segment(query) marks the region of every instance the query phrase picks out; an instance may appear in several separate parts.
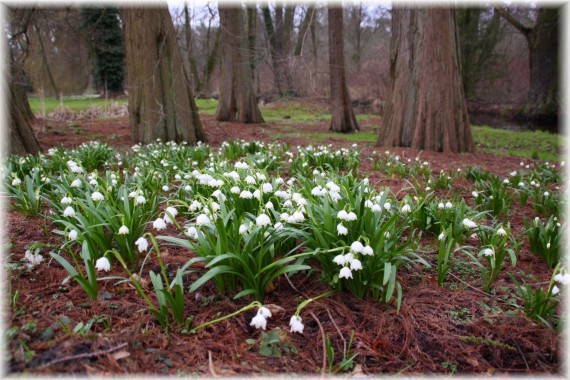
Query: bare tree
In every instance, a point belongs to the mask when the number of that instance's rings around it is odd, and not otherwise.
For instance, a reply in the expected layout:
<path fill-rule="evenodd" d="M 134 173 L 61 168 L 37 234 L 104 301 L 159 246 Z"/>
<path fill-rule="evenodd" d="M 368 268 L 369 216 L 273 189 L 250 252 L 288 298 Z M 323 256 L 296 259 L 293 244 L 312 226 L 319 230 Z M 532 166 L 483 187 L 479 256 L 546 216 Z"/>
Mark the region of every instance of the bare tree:
<path fill-rule="evenodd" d="M 535 25 L 531 27 L 525 25 L 511 14 L 504 8 L 495 7 L 496 11 L 522 34 L 527 40 L 529 49 L 530 85 L 528 101 L 522 112 L 522 116 L 532 119 L 550 121 L 557 121 L 559 109 L 558 82 L 559 21 L 560 13 L 560 8 L 554 7 L 539 7 Z"/>
<path fill-rule="evenodd" d="M 185 141 L 193 145 L 198 141 L 205 141 L 205 136 L 199 118 L 193 95 L 189 78 L 183 63 L 182 54 L 177 42 L 172 20 L 167 6 L 149 8 L 124 5 L 121 10 L 124 31 L 129 103 L 129 114 L 132 136 L 136 142 L 148 143 L 159 138 L 165 141 Z"/>
<path fill-rule="evenodd" d="M 255 97 L 251 72 L 251 52 L 248 48 L 248 32 L 244 30 L 243 13 L 241 6 L 233 7 L 227 6 L 219 6 L 220 23 L 222 31 L 221 42 L 221 64 L 220 97 L 216 114 L 216 121 L 238 121 L 244 123 L 260 123 L 264 122 Z"/>
<path fill-rule="evenodd" d="M 360 130 L 356 119 L 346 81 L 344 52 L 343 21 L 343 8 L 336 6 L 329 6 L 328 10 L 329 34 L 329 59 L 330 81 L 330 97 L 332 118 L 331 119 L 330 131 L 349 133 Z"/>
<path fill-rule="evenodd" d="M 378 146 L 398 146 L 435 151 L 452 152 L 473 152 L 473 143 L 460 71 L 458 36 L 454 10 L 447 8 L 394 8 L 392 17 L 391 62 L 391 97 L 386 114 L 380 126 Z"/>

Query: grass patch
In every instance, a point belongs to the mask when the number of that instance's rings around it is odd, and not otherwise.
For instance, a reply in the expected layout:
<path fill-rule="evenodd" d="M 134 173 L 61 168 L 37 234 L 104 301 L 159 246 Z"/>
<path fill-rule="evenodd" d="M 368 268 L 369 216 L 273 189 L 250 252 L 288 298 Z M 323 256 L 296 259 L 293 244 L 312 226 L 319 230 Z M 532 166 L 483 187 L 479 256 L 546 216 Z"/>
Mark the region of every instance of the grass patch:
<path fill-rule="evenodd" d="M 196 99 L 195 101 L 198 108 L 199 113 L 201 114 L 214 115 L 216 112 L 218 101 L 214 99 Z"/>
<path fill-rule="evenodd" d="M 72 110 L 77 112 L 86 110 L 93 106 L 100 107 L 102 108 L 111 106 L 113 104 L 125 105 L 129 102 L 126 97 L 110 99 L 88 96 L 72 96 L 68 97 L 63 97 L 61 102 L 54 98 L 49 98 L 29 97 L 29 101 L 31 109 L 34 114 L 40 114 L 45 109 L 46 115 L 52 112 L 61 105 L 63 105 Z"/>
<path fill-rule="evenodd" d="M 552 161 L 560 161 L 562 151 L 565 144 L 565 139 L 563 136 L 542 131 L 512 131 L 496 129 L 486 126 L 473 126 L 472 128 L 474 141 L 477 151 L 489 153 L 515 156 Z"/>

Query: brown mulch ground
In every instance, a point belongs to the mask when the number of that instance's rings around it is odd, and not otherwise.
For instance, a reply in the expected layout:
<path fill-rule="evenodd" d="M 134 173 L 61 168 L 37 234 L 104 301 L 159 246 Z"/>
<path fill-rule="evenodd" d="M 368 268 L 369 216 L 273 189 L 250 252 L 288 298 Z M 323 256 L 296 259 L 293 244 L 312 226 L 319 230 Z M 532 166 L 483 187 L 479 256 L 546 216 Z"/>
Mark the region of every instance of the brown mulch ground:
<path fill-rule="evenodd" d="M 305 375 L 320 375 L 324 362 L 323 335 L 327 335 L 335 352 L 335 364 L 340 361 L 346 346 L 356 356 L 352 374 L 432 374 L 436 373 L 519 374 L 560 374 L 562 370 L 561 334 L 525 317 L 521 311 L 508 304 L 514 286 L 507 274 L 533 273 L 537 283 L 550 280 L 551 271 L 542 261 L 529 252 L 527 243 L 522 248 L 516 268 L 507 267 L 495 285 L 496 295 L 488 296 L 479 291 L 480 274 L 452 272 L 444 288 L 437 287 L 437 267 L 410 266 L 400 269 L 398 276 L 403 288 L 403 301 L 399 313 L 392 306 L 358 299 L 348 294 L 337 294 L 312 303 L 301 312 L 305 328 L 304 334 L 283 333 L 282 344 L 296 346 L 299 353 L 266 358 L 258 353 L 261 331 L 253 329 L 249 324 L 253 314 L 247 313 L 200 330 L 195 334 L 185 334 L 175 331 L 167 336 L 145 308 L 144 303 L 133 288 L 125 284 L 115 286 L 113 281 L 100 282 L 100 286 L 106 297 L 93 303 L 73 280 L 62 285 L 67 273 L 56 261 L 49 261 L 32 272 L 11 278 L 12 293 L 19 291 L 17 306 L 9 311 L 7 329 L 16 326 L 22 327 L 7 340 L 8 352 L 11 356 L 6 368 L 8 372 L 41 375 L 70 374 L 100 375 L 104 374 L 201 375 L 219 376 L 282 373 Z M 123 150 L 132 146 L 127 118 L 83 121 L 79 124 L 37 120 L 35 126 L 43 150 L 53 146 L 75 146 L 87 140 L 97 139 Z M 308 275 L 295 275 L 290 282 L 281 277 L 266 298 L 266 303 L 278 305 L 286 311 L 269 318 L 268 328 L 287 332 L 290 315 L 304 298 L 319 295 L 329 289 L 319 281 L 318 271 Z M 520 158 L 477 153 L 469 155 L 420 152 L 409 149 L 389 149 L 402 157 L 429 160 L 433 171 L 477 165 L 503 176 L 519 167 Z M 33 241 L 57 243 L 57 237 L 43 234 L 51 229 L 40 218 L 31 218 L 8 209 L 5 214 L 5 229 L 13 262 L 23 257 L 26 245 Z M 248 304 L 247 300 L 235 300 L 215 292 L 213 286 L 204 286 L 199 293 L 186 294 L 187 315 L 192 315 L 194 325 L 228 314 Z M 237 139 L 269 141 L 270 132 L 278 132 L 280 124 L 259 126 L 217 122 L 207 116 L 201 116 L 210 145 L 219 146 L 224 140 Z M 371 180 L 398 192 L 404 184 L 403 180 L 387 178 L 373 171 L 369 162 L 362 160 L 361 169 Z M 530 206 L 521 207 L 513 203 L 510 222 L 514 234 L 522 234 L 524 217 L 528 218 L 534 213 Z M 173 270 L 192 254 L 180 248 L 168 247 L 164 253 Z M 109 324 L 95 323 L 88 335 L 73 333 L 73 327 L 79 322 L 85 323 L 96 316 L 105 317 Z M 469 198 L 471 182 L 461 179 L 454 190 Z M 332 134 L 326 143 L 338 147 L 351 145 Z M 306 131 L 324 131 L 325 124 L 297 127 Z M 282 140 L 294 146 L 307 142 L 299 138 Z M 197 279 L 200 273 L 192 273 L 185 280 L 186 285 Z M 377 149 L 371 145 L 362 147 L 364 156 Z M 459 280 L 470 275 L 472 287 Z M 117 267 L 109 275 L 125 276 Z M 146 267 L 156 271 L 156 263 L 150 262 Z M 425 257 L 435 264 L 435 253 Z M 171 227 L 168 231 L 175 236 L 176 230 Z"/>

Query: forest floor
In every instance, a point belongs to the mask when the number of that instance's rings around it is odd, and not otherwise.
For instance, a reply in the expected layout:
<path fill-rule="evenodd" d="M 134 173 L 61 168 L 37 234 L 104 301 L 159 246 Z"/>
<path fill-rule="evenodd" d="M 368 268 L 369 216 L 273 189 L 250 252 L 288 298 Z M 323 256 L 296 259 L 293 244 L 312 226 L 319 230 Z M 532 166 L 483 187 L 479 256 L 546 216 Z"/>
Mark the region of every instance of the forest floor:
<path fill-rule="evenodd" d="M 322 372 L 343 373 L 338 364 L 356 354 L 352 362 L 344 371 L 351 375 L 390 374 L 533 374 L 561 375 L 563 368 L 562 333 L 524 316 L 508 273 L 519 277 L 529 275 L 535 285 L 550 282 L 552 269 L 530 251 L 526 241 L 520 250 L 516 267 L 506 266 L 490 294 L 482 292 L 480 286 L 471 286 L 481 280 L 478 270 L 468 263 L 459 261 L 452 267 L 444 288 L 437 285 L 437 251 L 423 254 L 432 267 L 405 266 L 397 273 L 404 292 L 401 309 L 369 300 L 360 300 L 347 293 L 338 293 L 311 303 L 304 311 L 305 330 L 303 334 L 289 334 L 289 314 L 276 312 L 267 327 L 278 334 L 282 356 L 261 356 L 259 350 L 261 331 L 250 326 L 251 313 L 243 314 L 201 330 L 196 334 L 174 331 L 168 336 L 144 308 L 144 304 L 128 284 L 113 286 L 112 281 L 102 282 L 100 286 L 105 297 L 92 302 L 75 282 L 62 284 L 68 273 L 55 261 L 12 279 L 10 295 L 19 292 L 18 307 L 9 311 L 7 321 L 7 353 L 10 358 L 5 369 L 10 374 L 58 375 L 63 374 L 104 375 L 173 375 L 232 376 L 283 374 L 318 375 Z M 35 128 L 44 151 L 53 146 L 73 147 L 90 140 L 105 142 L 121 150 L 128 150 L 134 143 L 130 138 L 128 119 L 123 117 L 103 120 L 84 120 L 76 123 L 36 120 Z M 310 134 L 327 131 L 326 123 L 289 124 L 286 120 L 265 125 L 256 125 L 216 122 L 212 116 L 201 115 L 209 144 L 217 148 L 223 141 L 238 139 L 288 143 L 293 147 L 310 143 Z M 502 177 L 520 168 L 521 158 L 482 153 L 466 154 L 443 154 L 392 147 L 389 152 L 408 158 L 429 161 L 433 172 L 476 165 Z M 198 324 L 233 312 L 246 305 L 246 301 L 217 294 L 214 286 L 206 285 L 196 294 L 186 294 L 187 311 Z M 315 275 L 295 275 L 295 286 L 281 277 L 265 301 L 290 311 L 295 309 L 301 300 L 324 293 L 329 289 Z M 31 241 L 45 241 L 43 218 L 25 216 L 6 207 L 5 226 L 14 261 L 20 259 Z M 395 193 L 406 186 L 405 179 L 374 171 L 369 161 L 362 159 L 358 174 L 391 189 Z M 533 218 L 533 207 L 513 203 L 509 219 L 513 235 L 524 236 L 523 219 Z M 186 250 L 168 247 L 164 253 L 171 263 L 183 263 L 189 258 Z M 453 192 L 469 200 L 473 183 L 463 178 L 455 182 Z M 350 149 L 353 143 L 332 133 L 319 143 Z M 323 340 L 326 334 L 336 355 L 333 368 L 329 366 Z M 368 142 L 358 144 L 364 156 L 381 149 Z M 85 333 L 73 332 L 74 325 L 90 321 L 92 327 Z M 283 135 L 283 128 L 294 128 L 297 134 Z M 370 126 L 377 124 L 379 120 L 372 118 L 362 122 Z M 178 232 L 171 226 L 167 231 L 174 236 Z M 48 241 L 56 243 L 59 237 L 50 236 Z M 524 158 L 525 165 L 534 162 Z"/>

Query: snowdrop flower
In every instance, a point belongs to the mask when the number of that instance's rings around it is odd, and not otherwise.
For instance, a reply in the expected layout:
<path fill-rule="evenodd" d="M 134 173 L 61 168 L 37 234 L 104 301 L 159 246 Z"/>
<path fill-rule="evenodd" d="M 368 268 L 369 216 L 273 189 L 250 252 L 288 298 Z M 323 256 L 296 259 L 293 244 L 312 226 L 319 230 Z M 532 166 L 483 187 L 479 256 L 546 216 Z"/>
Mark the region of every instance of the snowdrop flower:
<path fill-rule="evenodd" d="M 570 284 L 570 274 L 566 273 L 564 274 L 560 274 L 560 273 L 554 276 L 554 280 L 562 285 L 566 286 L 566 285 Z"/>
<path fill-rule="evenodd" d="M 374 204 L 371 208 L 372 211 L 375 212 L 381 212 L 382 210 L 381 206 L 378 204 Z"/>
<path fill-rule="evenodd" d="M 453 207 L 451 202 L 447 201 L 449 202 L 446 202 L 445 207 L 446 208 L 451 209 Z"/>
<path fill-rule="evenodd" d="M 352 275 L 352 273 L 349 267 L 343 267 L 340 271 L 339 278 L 353 278 Z"/>
<path fill-rule="evenodd" d="M 357 215 L 353 212 L 349 212 L 347 215 L 347 219 L 345 220 L 349 221 L 353 221 L 357 219 Z"/>
<path fill-rule="evenodd" d="M 269 193 L 273 191 L 273 186 L 269 183 L 264 183 L 262 186 L 262 191 L 265 193 Z"/>
<path fill-rule="evenodd" d="M 350 270 L 360 270 L 362 269 L 362 265 L 360 261 L 357 259 L 353 259 L 350 263 Z"/>
<path fill-rule="evenodd" d="M 524 182 L 519 182 L 518 185 L 520 187 L 524 187 L 525 186 Z"/>
<path fill-rule="evenodd" d="M 348 233 L 348 229 L 340 223 L 337 226 L 337 234 L 340 235 L 347 235 Z"/>
<path fill-rule="evenodd" d="M 100 201 L 104 200 L 104 196 L 99 192 L 95 191 L 91 196 L 92 200 L 95 201 Z"/>
<path fill-rule="evenodd" d="M 245 190 L 240 193 L 240 198 L 246 199 L 250 199 L 253 198 L 253 194 L 249 191 Z"/>
<path fill-rule="evenodd" d="M 197 210 L 202 208 L 202 204 L 198 201 L 194 200 L 191 204 L 190 203 L 189 210 L 193 212 Z"/>
<path fill-rule="evenodd" d="M 271 221 L 269 217 L 265 214 L 260 214 L 256 219 L 256 225 L 260 227 L 266 226 L 271 224 Z"/>
<path fill-rule="evenodd" d="M 12 182 L 12 186 L 19 186 L 21 184 L 21 180 L 18 178 L 14 178 Z"/>
<path fill-rule="evenodd" d="M 488 248 L 487 248 L 483 250 L 483 255 L 486 256 L 491 256 L 495 253 L 494 252 L 492 249 Z"/>
<path fill-rule="evenodd" d="M 548 191 L 545 191 L 543 195 L 545 196 L 543 197 L 548 197 L 550 195 Z"/>
<path fill-rule="evenodd" d="M 425 188 L 425 191 L 430 191 L 431 190 L 431 186 L 430 188 L 429 186 Z"/>
<path fill-rule="evenodd" d="M 283 204 L 284 207 L 292 207 L 293 205 L 291 201 L 290 200 L 286 200 Z"/>
<path fill-rule="evenodd" d="M 175 218 L 178 213 L 178 212 L 176 209 L 176 208 L 170 206 L 168 207 L 167 207 L 165 211 L 166 211 L 164 216 L 163 219 L 165 222 L 166 223 L 172 223 L 172 221 L 170 217 L 171 214 L 172 218 Z"/>
<path fill-rule="evenodd" d="M 70 206 L 69 206 L 64 210 L 63 215 L 66 217 L 71 217 L 75 215 L 75 210 Z"/>
<path fill-rule="evenodd" d="M 198 231 L 195 226 L 190 226 L 186 232 L 189 237 L 196 240 L 197 238 L 198 240 Z"/>
<path fill-rule="evenodd" d="M 91 179 L 89 183 L 94 186 L 98 185 L 98 183 L 96 179 Z"/>
<path fill-rule="evenodd" d="M 121 235 L 125 235 L 129 233 L 129 228 L 124 225 L 122 225 L 119 229 L 118 234 Z"/>
<path fill-rule="evenodd" d="M 338 254 L 340 255 L 335 256 L 333 260 L 333 262 L 339 265 L 344 266 L 346 264 L 346 260 L 344 255 L 342 254 Z"/>
<path fill-rule="evenodd" d="M 288 221 L 290 217 L 291 216 L 287 213 L 283 213 L 280 215 L 280 219 L 283 221 Z"/>
<path fill-rule="evenodd" d="M 157 218 L 153 223 L 153 228 L 158 229 L 156 230 L 161 230 L 166 228 L 166 224 L 163 218 Z"/>
<path fill-rule="evenodd" d="M 200 214 L 196 219 L 196 225 L 200 226 L 203 225 L 211 223 L 211 222 L 208 216 L 204 214 Z"/>
<path fill-rule="evenodd" d="M 462 221 L 462 222 L 465 227 L 470 228 L 476 228 L 477 226 L 477 224 L 471 220 L 466 218 Z"/>
<path fill-rule="evenodd" d="M 243 162 L 236 162 L 234 165 L 235 168 L 238 169 L 248 169 L 249 167 L 249 165 L 247 163 Z"/>
<path fill-rule="evenodd" d="M 32 255 L 31 251 L 27 250 L 25 253 L 25 254 L 24 258 L 29 261 L 31 267 L 33 267 L 40 264 L 43 260 L 44 258 L 39 253 L 33 254 Z"/>
<path fill-rule="evenodd" d="M 438 240 L 441 241 L 445 238 L 445 234 L 444 233 L 440 233 L 439 237 L 438 235 Z"/>
<path fill-rule="evenodd" d="M 184 188 L 184 190 L 188 192 L 192 190 L 192 187 L 190 185 L 186 185 Z"/>
<path fill-rule="evenodd" d="M 546 246 L 547 249 L 550 249 L 551 245 L 551 244 L 549 241 Z"/>
<path fill-rule="evenodd" d="M 391 208 L 391 204 L 388 202 L 386 202 L 383 207 L 384 207 L 385 210 L 389 211 Z"/>
<path fill-rule="evenodd" d="M 231 193 L 235 194 L 239 194 L 241 191 L 241 189 L 237 186 L 233 186 L 230 190 Z"/>
<path fill-rule="evenodd" d="M 300 211 L 296 211 L 291 216 L 288 221 L 291 223 L 299 223 L 304 222 L 305 218 L 303 213 Z"/>
<path fill-rule="evenodd" d="M 275 231 L 276 230 L 280 230 L 284 228 L 284 226 L 281 222 L 277 222 L 274 226 Z"/>
<path fill-rule="evenodd" d="M 72 181 L 71 185 L 69 186 L 74 187 L 78 188 L 81 187 L 81 180 L 79 179 L 74 179 L 76 180 Z"/>
<path fill-rule="evenodd" d="M 265 204 L 265 208 L 268 209 L 274 209 L 274 206 L 272 202 L 270 201 L 269 201 Z"/>
<path fill-rule="evenodd" d="M 67 197 L 62 198 L 61 201 L 62 204 L 71 204 L 73 202 L 72 198 L 65 196 Z"/>
<path fill-rule="evenodd" d="M 342 220 L 347 220 L 348 216 L 348 213 L 344 210 L 342 210 L 337 213 L 337 218 L 338 218 Z"/>
<path fill-rule="evenodd" d="M 162 190 L 166 192 L 167 190 L 168 192 L 170 188 L 168 187 L 170 186 L 165 185 L 163 187 L 162 185 Z"/>
<path fill-rule="evenodd" d="M 294 332 L 303 333 L 304 327 L 301 316 L 293 315 L 290 320 L 290 324 L 289 324 L 291 328 L 290 332 Z"/>
<path fill-rule="evenodd" d="M 68 238 L 71 240 L 75 240 L 77 238 L 78 234 L 76 230 L 74 229 L 72 229 L 68 234 Z"/>
<path fill-rule="evenodd" d="M 248 231 L 248 227 L 244 224 L 241 224 L 239 228 L 239 234 L 243 235 L 244 234 Z"/>
<path fill-rule="evenodd" d="M 405 213 L 409 213 L 411 210 L 411 209 L 410 205 L 406 204 L 403 206 L 402 207 L 401 212 Z"/>
<path fill-rule="evenodd" d="M 503 184 L 509 184 L 510 183 L 509 179 L 504 179 L 503 182 Z"/>
<path fill-rule="evenodd" d="M 364 248 L 363 244 L 358 241 L 355 241 L 351 244 L 350 248 L 353 252 L 358 253 L 362 253 Z"/>
<path fill-rule="evenodd" d="M 507 233 L 502 227 L 497 230 L 497 234 L 502 236 L 506 236 Z"/>
<path fill-rule="evenodd" d="M 551 294 L 554 295 L 558 294 L 560 291 L 560 290 L 555 284 L 552 289 Z"/>
<path fill-rule="evenodd" d="M 248 184 L 255 184 L 256 182 L 255 178 L 251 177 L 253 176 L 248 175 L 247 177 L 246 175 L 245 182 Z"/>
<path fill-rule="evenodd" d="M 109 271 L 110 269 L 110 264 L 109 260 L 105 257 L 100 257 L 96 262 L 95 268 L 98 270 Z"/>
<path fill-rule="evenodd" d="M 438 205 L 439 210 L 440 209 L 443 209 L 445 207 L 444 203 L 440 202 Z"/>
<path fill-rule="evenodd" d="M 258 311 L 256 315 L 252 320 L 250 324 L 251 326 L 255 326 L 256 328 L 260 328 L 260 327 L 264 330 L 266 329 L 267 319 L 267 318 L 272 316 L 270 310 L 262 306 L 258 309 Z"/>
<path fill-rule="evenodd" d="M 363 255 L 373 256 L 374 254 L 373 249 L 368 245 L 363 247 L 362 252 Z"/>
<path fill-rule="evenodd" d="M 253 193 L 253 197 L 259 200 L 261 200 L 261 194 L 260 190 L 255 190 Z"/>
<path fill-rule="evenodd" d="M 135 198 L 135 204 L 142 204 L 146 203 L 146 198 L 144 196 L 140 195 Z"/>
<path fill-rule="evenodd" d="M 477 191 L 474 191 L 471 193 L 474 198 L 477 198 L 479 195 Z"/>
<path fill-rule="evenodd" d="M 147 240 L 143 237 L 141 237 L 135 241 L 135 246 L 136 244 L 139 251 L 140 252 L 147 251 L 149 244 Z"/>

